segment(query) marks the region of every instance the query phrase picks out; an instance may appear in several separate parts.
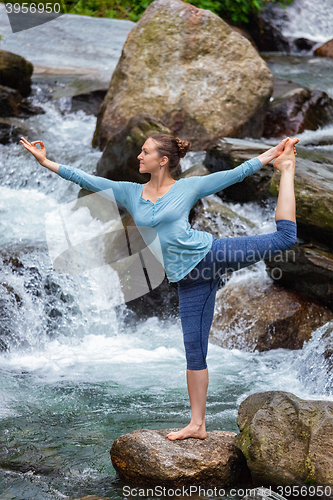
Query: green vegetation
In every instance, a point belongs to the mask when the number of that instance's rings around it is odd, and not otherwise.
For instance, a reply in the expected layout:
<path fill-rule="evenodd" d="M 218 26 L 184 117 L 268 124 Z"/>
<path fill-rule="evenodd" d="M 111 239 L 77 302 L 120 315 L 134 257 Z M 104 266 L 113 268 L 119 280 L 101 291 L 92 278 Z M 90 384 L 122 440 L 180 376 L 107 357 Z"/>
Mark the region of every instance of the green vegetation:
<path fill-rule="evenodd" d="M 95 17 L 108 17 L 120 19 L 127 19 L 136 22 L 139 20 L 144 11 L 150 4 L 154 0 L 80 0 L 70 12 L 74 14 L 88 15 Z M 224 19 L 234 24 L 239 25 L 248 23 L 251 16 L 257 15 L 259 11 L 265 7 L 268 1 L 285 5 L 290 4 L 293 0 L 183 0 L 197 7 L 210 10 Z"/>
<path fill-rule="evenodd" d="M 60 5 L 60 12 L 97 17 L 115 18 L 129 20 L 136 22 L 139 20 L 145 10 L 153 0 L 53 0 L 38 0 L 34 1 L 18 0 L 0 0 L 0 3 L 23 4 L 48 4 L 53 6 L 56 3 Z M 210 10 L 232 24 L 239 25 L 248 23 L 251 17 L 256 15 L 266 6 L 267 2 L 278 3 L 283 6 L 292 3 L 292 0 L 182 0 L 199 8 Z"/>

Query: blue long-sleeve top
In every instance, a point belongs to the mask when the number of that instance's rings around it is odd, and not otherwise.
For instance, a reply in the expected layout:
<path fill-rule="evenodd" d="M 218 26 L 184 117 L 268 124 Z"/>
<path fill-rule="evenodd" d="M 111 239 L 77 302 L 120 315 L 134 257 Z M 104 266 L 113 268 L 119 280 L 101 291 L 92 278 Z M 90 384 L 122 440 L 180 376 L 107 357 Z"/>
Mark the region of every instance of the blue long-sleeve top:
<path fill-rule="evenodd" d="M 125 181 L 115 181 L 86 173 L 79 169 L 61 164 L 57 173 L 65 179 L 75 182 L 85 189 L 95 192 L 112 189 L 115 200 L 125 207 L 133 218 L 136 226 L 152 227 L 157 231 L 163 258 L 163 265 L 169 282 L 177 282 L 189 273 L 205 256 L 211 248 L 213 237 L 209 232 L 194 230 L 190 225 L 188 219 L 189 213 L 193 205 L 201 198 L 220 191 L 252 174 L 257 171 L 263 166 L 258 158 L 253 158 L 230 170 L 217 172 L 204 176 L 196 176 L 178 179 L 165 194 L 154 203 L 141 197 L 143 184 Z"/>

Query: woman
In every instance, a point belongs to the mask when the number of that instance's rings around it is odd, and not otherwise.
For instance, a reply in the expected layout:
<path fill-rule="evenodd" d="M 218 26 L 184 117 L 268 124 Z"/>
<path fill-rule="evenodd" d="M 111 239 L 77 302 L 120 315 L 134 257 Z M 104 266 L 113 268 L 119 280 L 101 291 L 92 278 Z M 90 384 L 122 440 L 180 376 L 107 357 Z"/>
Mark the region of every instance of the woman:
<path fill-rule="evenodd" d="M 296 221 L 294 187 L 295 161 L 297 139 L 286 138 L 275 147 L 231 170 L 218 172 L 202 177 L 197 176 L 176 180 L 172 177 L 179 167 L 179 159 L 185 156 L 190 147 L 189 142 L 166 134 L 158 134 L 148 137 L 137 158 L 140 162 L 139 173 L 151 173 L 151 179 L 145 184 L 121 181 L 114 181 L 85 173 L 78 169 L 53 162 L 46 158 L 46 151 L 42 141 L 29 142 L 22 137 L 20 143 L 34 155 L 41 165 L 91 191 L 99 191 L 112 188 L 115 199 L 129 211 L 138 226 L 154 227 L 158 234 L 161 246 L 166 274 L 169 282 L 178 282 L 179 306 L 187 363 L 187 384 L 191 407 L 191 419 L 189 425 L 176 432 L 171 432 L 166 436 L 171 440 L 182 439 L 190 437 L 205 439 L 207 435 L 205 427 L 205 414 L 208 383 L 208 370 L 206 362 L 209 332 L 213 318 L 215 298 L 220 278 L 228 270 L 235 270 L 254 264 L 265 256 L 286 250 L 296 242 Z M 219 239 L 207 232 L 193 230 L 188 221 L 190 209 L 198 199 L 217 192 L 253 173 L 274 159 L 274 167 L 281 171 L 280 185 L 275 216 L 277 229 L 275 233 Z M 39 143 L 42 149 L 36 148 Z"/>

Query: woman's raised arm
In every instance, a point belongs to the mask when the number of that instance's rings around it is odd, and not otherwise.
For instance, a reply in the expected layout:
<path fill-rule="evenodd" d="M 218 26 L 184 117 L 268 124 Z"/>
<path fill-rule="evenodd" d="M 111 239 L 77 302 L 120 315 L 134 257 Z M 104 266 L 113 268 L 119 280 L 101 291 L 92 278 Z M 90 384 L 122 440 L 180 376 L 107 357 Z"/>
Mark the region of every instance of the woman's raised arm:
<path fill-rule="evenodd" d="M 271 148 L 257 157 L 251 159 L 232 169 L 213 173 L 202 177 L 193 176 L 186 179 L 188 185 L 192 188 L 196 195 L 193 201 L 193 203 L 199 199 L 222 190 L 237 182 L 241 182 L 246 177 L 254 173 L 283 153 L 285 145 L 289 138 L 286 138 L 280 142 L 277 146 Z M 296 150 L 294 147 L 294 151 L 296 155 Z"/>
<path fill-rule="evenodd" d="M 30 143 L 24 138 L 22 137 L 20 142 L 37 160 L 41 165 L 56 173 L 61 177 L 65 179 L 73 182 L 88 190 L 95 192 L 99 192 L 107 198 L 111 197 L 121 204 L 131 213 L 131 195 L 134 193 L 136 184 L 132 182 L 122 181 L 115 181 L 87 173 L 77 168 L 54 162 L 51 161 L 46 158 L 46 150 L 42 141 L 34 141 Z M 37 143 L 41 144 L 41 150 L 36 147 Z"/>

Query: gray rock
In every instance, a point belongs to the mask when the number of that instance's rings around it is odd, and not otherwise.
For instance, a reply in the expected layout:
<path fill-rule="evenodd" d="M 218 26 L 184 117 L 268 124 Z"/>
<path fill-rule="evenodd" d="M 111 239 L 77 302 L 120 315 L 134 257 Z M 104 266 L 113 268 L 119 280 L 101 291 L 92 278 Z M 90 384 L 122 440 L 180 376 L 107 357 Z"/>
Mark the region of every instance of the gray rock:
<path fill-rule="evenodd" d="M 226 137 L 211 142 L 207 148 L 204 164 L 208 169 L 210 173 L 232 169 L 244 162 L 261 154 L 273 146 L 257 141 L 249 141 L 237 138 L 226 138 Z M 273 196 L 270 192 L 270 183 L 274 168 L 271 162 L 252 175 L 247 177 L 240 183 L 236 183 L 226 188 L 217 194 L 225 199 L 236 202 L 260 201 Z"/>
<path fill-rule="evenodd" d="M 0 50 L 0 83 L 1 85 L 15 89 L 20 93 L 22 97 L 27 97 L 31 92 L 31 78 L 33 71 L 33 65 L 21 56 L 4 50 Z"/>
<path fill-rule="evenodd" d="M 320 127 L 324 127 L 333 121 L 333 100 L 326 93 L 319 90 L 307 90 L 303 88 L 296 88 L 276 98 L 270 103 L 269 108 L 265 117 L 263 137 L 275 137 L 282 138 L 288 136 L 294 136 L 308 130 L 316 130 Z"/>
<path fill-rule="evenodd" d="M 284 259 L 278 262 L 273 260 L 265 260 L 266 267 L 270 275 L 275 282 L 281 286 L 294 289 L 296 291 L 322 303 L 326 307 L 333 310 L 333 255 L 328 248 L 322 245 L 309 243 L 302 245 L 297 245 L 293 246 L 292 250 L 294 254 L 293 258 Z"/>
<path fill-rule="evenodd" d="M 319 47 L 315 50 L 315 54 L 318 56 L 325 57 L 333 58 L 333 40 L 330 40 L 326 42 L 326 43 Z"/>
<path fill-rule="evenodd" d="M 225 348 L 235 348 L 250 352 L 281 348 L 292 349 L 301 349 L 304 343 L 310 339 L 313 331 L 333 319 L 333 313 L 323 306 L 293 291 L 269 284 L 264 284 L 259 280 L 254 279 L 250 282 L 229 284 L 217 293 L 214 317 L 210 334 L 210 341 Z M 242 307 L 242 313 L 240 316 L 238 306 L 241 301 Z"/>
<path fill-rule="evenodd" d="M 146 483 L 152 483 L 160 485 L 173 485 L 218 484 L 222 487 L 237 483 L 239 481 L 245 482 L 250 479 L 243 455 L 234 446 L 235 433 L 223 431 L 208 432 L 205 440 L 190 438 L 182 440 L 171 441 L 166 437 L 168 433 L 180 429 L 170 429 L 156 430 L 140 429 L 119 437 L 114 442 L 110 451 L 112 463 L 119 475 L 126 480 L 133 481 L 137 484 Z"/>
<path fill-rule="evenodd" d="M 267 391 L 251 395 L 242 402 L 239 408 L 237 423 L 240 431 L 235 440 L 236 444 L 244 454 L 251 473 L 254 485 L 266 486 L 289 485 L 332 485 L 333 479 L 333 401 L 304 400 L 289 392 L 279 391 Z"/>

